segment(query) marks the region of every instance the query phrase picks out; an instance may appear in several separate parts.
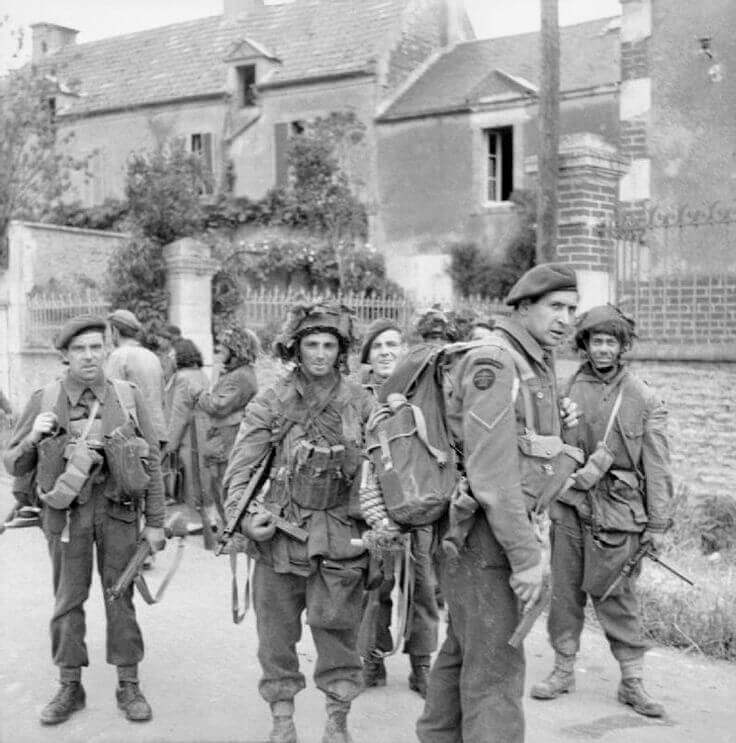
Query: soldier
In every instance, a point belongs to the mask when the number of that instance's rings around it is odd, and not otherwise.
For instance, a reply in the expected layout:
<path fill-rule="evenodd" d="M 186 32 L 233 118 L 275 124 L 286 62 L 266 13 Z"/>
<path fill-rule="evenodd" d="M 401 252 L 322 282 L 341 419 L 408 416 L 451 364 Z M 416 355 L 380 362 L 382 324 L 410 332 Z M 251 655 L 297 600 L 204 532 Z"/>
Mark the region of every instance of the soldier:
<path fill-rule="evenodd" d="M 42 524 L 51 557 L 55 606 L 50 625 L 53 660 L 60 670 L 60 686 L 56 695 L 42 710 L 40 719 L 43 724 L 59 724 L 85 705 L 85 692 L 81 682 L 81 668 L 88 665 L 85 632 L 84 605 L 90 590 L 94 544 L 103 590 L 113 585 L 135 552 L 138 540 L 139 510 L 143 504 L 141 494 L 131 493 L 114 472 L 121 469 L 120 463 L 109 461 L 104 443 L 111 433 L 135 426 L 144 439 L 130 439 L 137 451 L 147 446 L 148 485 L 145 489 L 145 527 L 142 534 L 154 551 L 164 547 L 164 500 L 157 438 L 139 390 L 125 382 L 113 382 L 103 374 L 105 319 L 87 315 L 74 318 L 62 326 L 55 343 L 69 365 L 63 378 L 32 394 L 15 428 L 3 462 L 10 473 L 18 477 L 36 471 L 39 496 L 43 504 Z M 151 720 L 151 708 L 138 687 L 137 667 L 143 656 L 143 643 L 133 604 L 133 587 L 113 604 L 107 604 L 107 662 L 118 667 L 117 703 L 131 722 Z"/>
<path fill-rule="evenodd" d="M 411 531 L 414 583 L 410 592 L 411 600 L 407 616 L 408 625 L 403 651 L 410 655 L 411 673 L 408 680 L 410 688 L 425 698 L 431 654 L 437 649 L 438 635 L 438 610 L 430 554 L 432 535 L 432 527 L 418 527 Z M 364 658 L 363 679 L 366 687 L 384 686 L 386 682 L 386 671 L 382 656 L 393 649 L 390 629 L 392 606 L 391 592 L 394 586 L 394 577 L 390 576 L 371 592 L 369 599 L 375 606 L 376 611 L 366 610 L 360 635 L 373 640 L 371 647 L 360 647 Z M 382 384 L 391 374 L 407 349 L 399 326 L 391 320 L 378 319 L 366 331 L 360 354 L 360 362 L 371 366 L 365 385 L 377 398 Z M 373 620 L 374 627 L 364 626 Z"/>
<path fill-rule="evenodd" d="M 253 366 L 260 352 L 260 342 L 252 331 L 234 326 L 227 326 L 218 335 L 214 353 L 221 367 L 220 375 L 211 392 L 203 389 L 193 390 L 193 403 L 196 409 L 209 415 L 209 427 L 205 449 L 205 457 L 209 471 L 214 500 L 221 517 L 224 517 L 222 484 L 226 465 L 247 405 L 258 390 L 258 386 Z"/>
<path fill-rule="evenodd" d="M 638 569 L 622 581 L 605 601 L 600 599 L 628 559 L 643 541 L 658 549 L 669 522 L 672 491 L 664 405 L 650 389 L 628 370 L 621 357 L 631 346 L 634 335 L 634 322 L 612 305 L 597 306 L 580 316 L 574 342 L 586 359 L 571 380 L 570 395 L 582 412 L 582 424 L 565 436 L 599 464 L 594 482 L 577 481 L 575 487 L 562 494 L 553 506 L 552 557 L 553 594 L 548 621 L 550 640 L 556 654 L 553 673 L 532 688 L 531 697 L 548 700 L 575 689 L 574 664 L 583 626 L 586 595 L 590 596 L 600 623 L 621 670 L 617 699 L 644 716 L 661 717 L 665 708 L 649 696 L 642 685 L 643 657 L 648 645 L 643 639 L 639 603 L 634 589 Z M 601 453 L 605 453 L 605 463 L 601 465 Z"/>
<path fill-rule="evenodd" d="M 437 305 L 422 313 L 417 321 L 416 331 L 422 339 L 422 342 L 428 345 L 440 346 L 444 345 L 452 340 L 452 328 L 450 319 L 447 314 Z"/>
<path fill-rule="evenodd" d="M 511 317 L 497 322 L 494 337 L 465 348 L 454 364 L 451 359 L 444 386 L 447 421 L 459 451 L 473 498 L 480 504 L 472 519 L 466 542 L 452 560 L 448 554 L 441 555 L 440 583 L 448 610 L 447 637 L 430 672 L 426 706 L 416 728 L 421 743 L 491 742 L 512 743 L 524 740 L 523 698 L 524 654 L 507 643 L 520 618 L 522 607 L 530 607 L 540 595 L 543 573 L 541 551 L 527 511 L 536 504 L 541 484 L 547 480 L 552 465 L 526 456 L 526 428 L 533 425 L 539 435 L 560 436 L 560 416 L 566 425 L 574 425 L 576 413 L 566 404 L 558 409 L 552 349 L 564 338 L 572 322 L 578 300 L 575 271 L 561 264 L 542 264 L 525 273 L 511 291 L 506 301 L 514 308 Z M 513 353 L 530 369 L 514 404 L 515 392 L 520 386 Z M 448 526 L 446 518 L 437 525 L 441 535 Z M 525 401 L 534 420 L 527 420 Z"/>
<path fill-rule="evenodd" d="M 131 382 L 138 386 L 147 406 L 161 449 L 167 440 L 168 434 L 163 410 L 164 378 L 161 363 L 155 353 L 142 346 L 139 339 L 143 328 L 136 316 L 128 310 L 118 308 L 108 316 L 111 338 L 114 349 L 109 355 L 105 367 L 105 373 L 108 378 L 115 378 Z"/>
<path fill-rule="evenodd" d="M 264 510 L 245 517 L 242 529 L 255 545 L 253 595 L 259 643 L 258 656 L 263 672 L 258 691 L 271 706 L 273 721 L 270 743 L 292 743 L 298 739 L 293 721 L 294 697 L 306 684 L 299 669 L 296 647 L 302 632 L 301 615 L 305 609 L 317 651 L 315 683 L 326 695 L 327 722 L 322 743 L 348 743 L 347 718 L 351 703 L 361 690 L 361 662 L 356 646 L 364 595 L 363 581 L 368 558 L 362 547 L 354 547 L 350 540 L 360 536 L 351 507 L 350 491 L 361 466 L 362 429 L 373 405 L 369 393 L 339 373 L 352 340 L 352 317 L 344 306 L 322 304 L 295 306 L 276 348 L 284 360 L 295 362 L 295 368 L 282 380 L 257 395 L 249 405 L 234 446 L 224 479 L 228 494 L 225 512 L 229 515 L 257 465 L 272 446 L 276 446 L 270 486 L 265 497 L 265 506 L 308 531 L 308 539 L 304 544 L 278 530 Z"/>

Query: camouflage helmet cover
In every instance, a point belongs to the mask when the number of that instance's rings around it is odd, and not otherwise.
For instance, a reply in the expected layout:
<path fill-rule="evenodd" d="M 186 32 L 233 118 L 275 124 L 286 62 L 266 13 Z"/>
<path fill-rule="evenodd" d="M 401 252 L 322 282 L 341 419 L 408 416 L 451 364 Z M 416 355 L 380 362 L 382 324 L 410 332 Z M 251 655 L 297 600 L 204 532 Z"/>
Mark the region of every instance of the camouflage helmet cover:
<path fill-rule="evenodd" d="M 261 349 L 260 342 L 255 333 L 248 329 L 232 324 L 228 324 L 218 333 L 217 342 L 230 350 L 231 358 L 234 363 L 227 362 L 229 366 L 235 366 L 254 363 Z"/>
<path fill-rule="evenodd" d="M 636 336 L 634 319 L 623 313 L 618 307 L 610 304 L 596 306 L 580 315 L 576 324 L 574 343 L 576 348 L 580 350 L 586 350 L 586 345 L 591 333 L 604 333 L 614 336 L 621 344 L 624 350 L 628 348 Z"/>
<path fill-rule="evenodd" d="M 292 360 L 296 355 L 299 340 L 310 333 L 325 332 L 331 333 L 339 339 L 342 352 L 346 352 L 355 340 L 353 325 L 354 316 L 349 307 L 338 302 L 324 302 L 318 301 L 311 303 L 305 301 L 296 303 L 290 310 L 280 334 L 274 343 L 274 351 L 284 360 Z"/>

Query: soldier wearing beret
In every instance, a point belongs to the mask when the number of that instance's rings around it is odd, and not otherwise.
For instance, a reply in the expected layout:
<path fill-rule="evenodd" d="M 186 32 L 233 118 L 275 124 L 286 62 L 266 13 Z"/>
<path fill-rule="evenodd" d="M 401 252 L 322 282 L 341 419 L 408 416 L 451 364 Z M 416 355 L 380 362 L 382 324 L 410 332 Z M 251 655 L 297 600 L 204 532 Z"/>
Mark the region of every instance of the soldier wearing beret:
<path fill-rule="evenodd" d="M 558 403 L 552 351 L 570 330 L 578 300 L 575 272 L 565 265 L 545 264 L 526 272 L 512 289 L 506 301 L 514 308 L 510 317 L 497 322 L 491 338 L 445 348 L 447 368 L 444 385 L 447 424 L 466 475 L 469 493 L 457 493 L 468 502 L 462 544 L 446 542 L 457 512 L 455 498 L 448 517 L 437 524 L 438 536 L 448 548 L 440 553 L 440 583 L 448 612 L 447 635 L 430 672 L 425 709 L 416 726 L 421 743 L 493 742 L 520 743 L 524 737 L 523 691 L 525 664 L 523 651 L 507 644 L 525 608 L 531 606 L 540 596 L 544 568 L 541 551 L 530 516 L 540 500 L 543 486 L 557 466 L 557 459 L 531 456 L 530 445 L 543 436 L 550 454 L 554 440 L 562 448 L 561 427 L 576 423 L 576 412 L 566 403 Z"/>
<path fill-rule="evenodd" d="M 163 405 L 164 393 L 164 372 L 160 361 L 156 354 L 141 345 L 140 336 L 143 328 L 140 322 L 131 311 L 123 309 L 117 309 L 108 316 L 111 338 L 114 349 L 109 355 L 105 367 L 105 372 L 108 377 L 126 380 L 138 386 L 148 406 L 149 416 L 152 421 L 161 447 L 168 439 L 168 434 Z"/>
<path fill-rule="evenodd" d="M 599 621 L 622 672 L 617 699 L 644 716 L 661 717 L 665 708 L 649 696 L 642 685 L 643 655 L 648 646 L 643 637 L 639 604 L 635 589 L 638 568 L 601 601 L 628 558 L 646 541 L 656 550 L 669 523 L 672 490 L 664 405 L 644 383 L 630 372 L 620 356 L 632 346 L 635 322 L 611 305 L 593 307 L 579 318 L 574 342 L 586 360 L 571 378 L 569 395 L 581 409 L 582 419 L 576 429 L 566 432 L 566 440 L 582 448 L 589 460 L 586 468 L 573 476 L 576 485 L 558 498 L 551 511 L 553 522 L 551 555 L 553 594 L 548 620 L 549 636 L 556 655 L 553 673 L 532 687 L 531 696 L 550 700 L 575 689 L 574 665 L 583 626 L 586 597 L 590 596 Z"/>
<path fill-rule="evenodd" d="M 283 359 L 295 363 L 295 367 L 285 378 L 257 394 L 248 405 L 225 472 L 224 484 L 228 494 L 225 507 L 228 516 L 263 458 L 274 448 L 270 485 L 264 497 L 265 510 L 246 514 L 241 527 L 255 546 L 253 595 L 258 637 L 258 657 L 263 671 L 258 690 L 271 707 L 273 726 L 270 743 L 295 743 L 297 735 L 293 719 L 295 695 L 306 685 L 295 647 L 302 633 L 302 614 L 304 610 L 318 654 L 313 675 L 317 686 L 326 696 L 327 719 L 322 743 L 349 743 L 347 719 L 352 701 L 361 691 L 361 660 L 356 646 L 363 603 L 364 575 L 368 560 L 363 548 L 352 545 L 350 539 L 359 537 L 357 497 L 352 503 L 353 483 L 360 471 L 363 427 L 374 404 L 368 392 L 341 373 L 353 337 L 351 313 L 344 306 L 328 304 L 294 306 L 276 348 Z M 307 531 L 307 541 L 301 542 L 274 526 L 269 510 Z"/>
<path fill-rule="evenodd" d="M 125 382 L 113 382 L 103 373 L 105 318 L 81 315 L 63 325 L 55 342 L 68 365 L 64 377 L 33 393 L 19 420 L 3 458 L 6 469 L 15 477 L 36 473 L 38 493 L 42 504 L 42 525 L 51 557 L 55 605 L 50 625 L 53 663 L 58 666 L 60 686 L 56 695 L 41 711 L 40 721 L 49 725 L 64 722 L 74 712 L 85 707 L 85 692 L 81 682 L 82 667 L 89 665 L 85 636 L 84 604 L 90 591 L 94 545 L 103 589 L 112 587 L 135 552 L 139 535 L 140 509 L 144 507 L 145 526 L 142 534 L 154 551 L 164 546 L 164 503 L 157 437 L 139 390 Z M 112 604 L 107 604 L 107 661 L 118 669 L 117 703 L 130 721 L 146 721 L 152 717 L 151 709 L 138 686 L 138 665 L 143 657 L 143 642 L 133 603 L 133 587 Z M 114 432 L 131 425 L 134 413 L 136 430 L 147 445 L 148 487 L 137 497 L 127 492 L 114 474 L 103 443 Z"/>
<path fill-rule="evenodd" d="M 432 569 L 430 553 L 432 538 L 432 527 L 417 527 L 411 531 L 414 583 L 409 592 L 410 596 L 401 599 L 410 603 L 407 613 L 408 624 L 403 650 L 410 657 L 411 671 L 409 678 L 410 688 L 425 697 L 431 654 L 437 649 L 438 635 L 438 611 L 435 589 L 436 582 Z M 363 678 L 366 687 L 386 686 L 386 671 L 383 658 L 393 645 L 390 629 L 392 609 L 391 593 L 394 587 L 394 578 L 392 575 L 371 591 L 360 635 L 368 639 L 368 644 L 360 649 L 364 659 Z M 407 350 L 401 329 L 394 321 L 382 318 L 373 322 L 366 331 L 360 353 L 360 362 L 371 365 L 364 384 L 377 398 L 383 383 L 392 373 Z M 376 480 L 371 486 L 379 487 Z"/>

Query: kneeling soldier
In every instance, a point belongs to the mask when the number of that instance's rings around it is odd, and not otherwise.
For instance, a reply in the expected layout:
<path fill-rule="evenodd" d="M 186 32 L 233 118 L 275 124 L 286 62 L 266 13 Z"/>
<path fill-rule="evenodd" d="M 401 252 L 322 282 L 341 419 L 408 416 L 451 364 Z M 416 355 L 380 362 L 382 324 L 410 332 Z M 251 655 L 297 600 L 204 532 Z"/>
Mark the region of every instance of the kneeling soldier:
<path fill-rule="evenodd" d="M 88 665 L 84 606 L 91 584 L 93 545 L 97 547 L 97 561 L 103 589 L 112 587 L 134 554 L 138 543 L 139 510 L 145 497 L 145 524 L 143 535 L 154 551 L 164 546 L 164 499 L 157 437 L 139 391 L 127 382 L 110 380 L 103 374 L 105 319 L 92 316 L 78 316 L 64 324 L 55 342 L 69 366 L 63 378 L 33 393 L 16 426 L 3 460 L 11 475 L 21 476 L 35 471 L 39 497 L 42 504 L 42 523 L 52 562 L 55 609 L 50 624 L 53 660 L 60 670 L 60 690 L 41 712 L 42 724 L 59 724 L 85 705 L 85 692 L 81 682 L 81 668 Z M 137 666 L 143 657 L 143 642 L 135 614 L 132 584 L 127 592 L 113 603 L 107 603 L 107 661 L 118 668 L 117 703 L 131 721 L 151 720 L 151 709 L 138 686 Z M 145 467 L 112 461 L 108 442 L 113 439 L 145 456 Z M 140 478 L 133 488 L 132 478 L 140 468 Z"/>
<path fill-rule="evenodd" d="M 555 667 L 550 675 L 531 689 L 532 698 L 551 699 L 575 689 L 574 664 L 584 620 L 584 605 L 589 594 L 615 659 L 620 663 L 622 677 L 618 690 L 618 701 L 631 706 L 637 713 L 658 718 L 664 714 L 663 706 L 649 697 L 642 685 L 643 656 L 648 646 L 642 637 L 641 616 L 634 585 L 638 569 L 620 582 L 610 596 L 601 599 L 641 542 L 649 542 L 656 551 L 667 526 L 672 492 L 666 426 L 666 410 L 656 395 L 627 369 L 620 355 L 631 347 L 635 323 L 611 305 L 594 307 L 579 318 L 575 339 L 577 348 L 588 358 L 571 380 L 570 396 L 581 409 L 582 419 L 577 427 L 566 432 L 566 440 L 582 448 L 589 460 L 584 469 L 573 475 L 576 485 L 558 498 L 552 509 L 552 575 L 553 591 L 548 623 L 550 639 L 555 652 Z"/>
<path fill-rule="evenodd" d="M 328 305 L 296 307 L 276 348 L 285 360 L 296 361 L 296 367 L 287 377 L 257 395 L 248 406 L 225 471 L 226 515 L 232 517 L 240 496 L 265 456 L 274 448 L 271 480 L 259 512 L 246 514 L 241 528 L 255 545 L 253 594 L 258 636 L 258 655 L 263 674 L 258 688 L 263 698 L 270 703 L 273 719 L 270 743 L 293 743 L 298 739 L 293 721 L 294 697 L 306 685 L 295 650 L 302 633 L 302 613 L 305 609 L 317 653 L 314 681 L 326 696 L 327 721 L 322 743 L 350 743 L 346 722 L 352 700 L 361 691 L 361 660 L 356 648 L 364 594 L 364 574 L 368 559 L 363 548 L 350 545 L 360 534 L 349 505 L 353 479 L 360 472 L 362 431 L 373 404 L 368 392 L 339 373 L 352 339 L 352 319 L 345 307 Z M 268 511 L 305 530 L 309 535 L 304 543 L 277 529 Z"/>

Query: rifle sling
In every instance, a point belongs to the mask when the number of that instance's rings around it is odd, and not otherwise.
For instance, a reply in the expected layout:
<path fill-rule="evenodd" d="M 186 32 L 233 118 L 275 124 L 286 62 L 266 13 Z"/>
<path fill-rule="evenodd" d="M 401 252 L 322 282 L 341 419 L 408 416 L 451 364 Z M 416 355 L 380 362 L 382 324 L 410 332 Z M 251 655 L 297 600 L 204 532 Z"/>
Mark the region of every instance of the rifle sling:
<path fill-rule="evenodd" d="M 183 551 L 185 544 L 185 537 L 178 537 L 177 549 L 171 564 L 154 595 L 152 595 L 150 591 L 143 575 L 139 572 L 134 578 L 134 582 L 141 596 L 146 603 L 150 605 L 157 603 L 161 600 L 168 585 L 179 567 L 183 555 Z"/>

